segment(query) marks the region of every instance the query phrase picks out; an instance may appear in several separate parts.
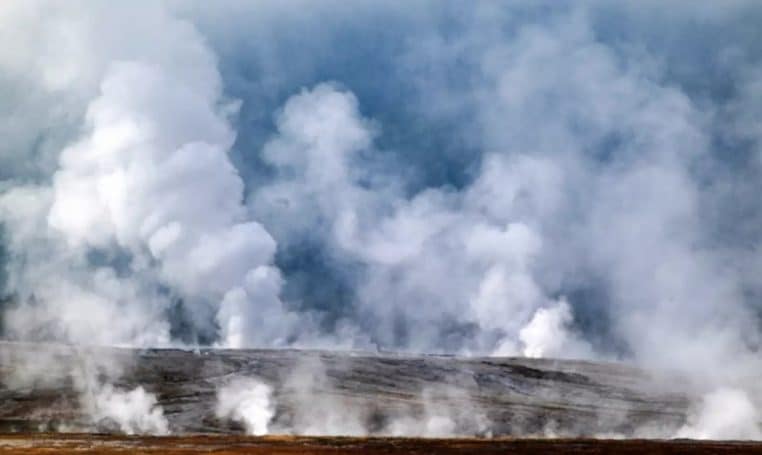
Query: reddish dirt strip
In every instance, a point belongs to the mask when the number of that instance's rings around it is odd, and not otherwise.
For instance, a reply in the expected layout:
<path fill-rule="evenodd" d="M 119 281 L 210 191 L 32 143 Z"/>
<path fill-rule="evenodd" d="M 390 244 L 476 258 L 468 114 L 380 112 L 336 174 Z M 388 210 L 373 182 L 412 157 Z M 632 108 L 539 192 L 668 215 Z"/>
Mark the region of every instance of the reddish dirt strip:
<path fill-rule="evenodd" d="M 410 454 L 496 454 L 500 453 L 521 454 L 569 453 L 576 454 L 693 454 L 762 453 L 762 443 L 750 442 L 674 440 L 606 440 L 584 439 L 437 439 L 403 438 L 309 437 L 276 436 L 258 437 L 204 435 L 159 437 L 139 436 L 124 436 L 93 434 L 12 434 L 0 435 L 0 453 L 52 454 L 64 453 L 141 454 L 293 454 Z"/>

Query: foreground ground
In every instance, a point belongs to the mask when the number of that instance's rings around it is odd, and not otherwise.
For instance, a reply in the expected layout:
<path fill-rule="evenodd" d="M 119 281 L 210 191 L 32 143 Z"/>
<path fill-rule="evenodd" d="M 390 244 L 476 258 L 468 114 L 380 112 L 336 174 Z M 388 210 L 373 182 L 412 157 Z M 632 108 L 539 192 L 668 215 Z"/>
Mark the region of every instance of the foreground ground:
<path fill-rule="evenodd" d="M 378 454 L 414 453 L 459 454 L 495 454 L 500 453 L 527 454 L 567 453 L 580 454 L 616 453 L 621 454 L 697 454 L 762 453 L 762 443 L 676 440 L 670 441 L 642 440 L 545 439 L 440 439 L 384 438 L 289 437 L 197 436 L 167 437 L 138 437 L 84 434 L 16 434 L 0 435 L 0 453 L 92 453 L 115 454 L 119 453 L 142 454 L 190 454 L 201 453 L 224 454 L 343 454 L 347 453 Z"/>

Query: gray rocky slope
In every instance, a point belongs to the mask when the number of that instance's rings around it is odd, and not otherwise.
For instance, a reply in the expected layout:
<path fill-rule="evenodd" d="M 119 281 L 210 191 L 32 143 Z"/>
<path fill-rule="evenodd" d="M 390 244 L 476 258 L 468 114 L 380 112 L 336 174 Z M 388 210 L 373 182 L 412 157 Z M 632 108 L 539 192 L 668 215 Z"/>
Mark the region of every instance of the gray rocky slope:
<path fill-rule="evenodd" d="M 685 421 L 689 399 L 679 391 L 680 381 L 618 364 L 519 358 L 466 358 L 346 352 L 284 350 L 203 350 L 90 348 L 18 343 L 0 343 L 0 431 L 29 431 L 70 430 L 109 431 L 109 423 L 94 421 L 88 412 L 88 396 L 94 383 L 107 383 L 127 389 L 139 386 L 156 395 L 173 433 L 219 433 L 242 432 L 240 424 L 215 417 L 216 391 L 236 377 L 255 377 L 272 386 L 275 405 L 274 427 L 293 432 L 300 415 L 321 419 L 337 412 L 358 419 L 368 434 L 383 434 L 394 420 L 406 415 L 414 421 L 431 417 L 432 412 L 448 414 L 459 426 L 459 434 L 592 436 L 609 435 L 638 436 L 668 436 Z"/>

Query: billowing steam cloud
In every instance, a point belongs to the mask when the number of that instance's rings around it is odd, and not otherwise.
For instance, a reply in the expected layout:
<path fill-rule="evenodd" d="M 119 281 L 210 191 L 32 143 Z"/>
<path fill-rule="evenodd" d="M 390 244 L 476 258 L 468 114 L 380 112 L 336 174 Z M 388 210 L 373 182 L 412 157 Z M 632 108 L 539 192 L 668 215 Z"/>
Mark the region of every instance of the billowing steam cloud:
<path fill-rule="evenodd" d="M 759 415 L 749 396 L 745 392 L 735 389 L 722 388 L 705 396 L 695 414 L 689 418 L 689 422 L 677 432 L 677 437 L 700 439 L 760 439 Z"/>
<path fill-rule="evenodd" d="M 213 56 L 190 25 L 165 16 L 161 8 L 138 6 L 126 10 L 157 33 L 164 49 L 156 56 L 150 55 L 154 41 L 143 42 L 148 56 L 138 48 L 136 56 L 121 48 L 109 49 L 95 98 L 86 105 L 82 136 L 63 149 L 50 187 L 14 187 L 3 195 L 3 205 L 14 249 L 26 261 L 11 281 L 23 304 L 10 312 L 9 331 L 38 332 L 42 325 L 55 331 L 52 335 L 76 341 L 149 344 L 169 343 L 168 324 L 151 322 L 173 298 L 181 301 L 196 325 L 218 324 L 221 342 L 236 347 L 268 335 L 250 326 L 254 318 L 288 319 L 279 299 L 280 275 L 271 265 L 276 242 L 257 222 L 247 220 L 243 200 L 243 183 L 227 155 L 235 137 L 227 117 L 235 112 L 235 103 L 225 103 Z M 39 257 L 28 257 L 28 242 L 44 242 L 54 244 Z M 88 276 L 73 276 L 69 269 L 80 266 Z M 277 344 L 278 335 L 257 340 Z M 122 320 L 115 331 L 109 321 Z M 87 57 L 97 50 L 84 48 Z"/>
<path fill-rule="evenodd" d="M 341 2 L 236 3 L 134 2 L 129 5 L 9 1 L 0 5 L 0 41 L 12 44 L 0 48 L 0 133 L 0 215 L 4 263 L 2 325 L 4 338 L 145 346 L 212 344 L 220 346 L 326 346 L 480 354 L 620 359 L 690 372 L 707 410 L 718 402 L 737 403 L 738 414 L 755 420 L 760 347 L 760 174 L 762 49 L 755 38 L 762 10 L 754 1 L 679 3 L 665 12 L 656 2 L 559 4 L 555 3 L 359 2 L 349 12 Z M 684 434 L 723 437 L 725 427 L 700 410 Z M 223 406 L 219 415 L 241 420 L 254 432 L 265 432 L 267 418 L 248 419 Z M 756 426 L 730 436 L 757 437 Z"/>
<path fill-rule="evenodd" d="M 268 427 L 275 413 L 274 405 L 272 399 L 272 391 L 270 386 L 255 379 L 247 378 L 237 378 L 218 389 L 216 415 L 220 418 L 228 418 L 234 421 L 241 422 L 245 427 L 248 434 L 257 435 L 263 435 L 268 434 Z"/>
<path fill-rule="evenodd" d="M 169 433 L 168 423 L 163 414 L 163 410 L 157 404 L 157 400 L 155 396 L 146 392 L 141 386 L 129 391 L 119 390 L 110 385 L 105 385 L 102 390 L 97 390 L 94 399 L 92 414 L 93 418 L 97 421 L 108 419 L 114 422 L 119 426 L 119 430 L 127 434 L 151 434 L 164 435 Z"/>

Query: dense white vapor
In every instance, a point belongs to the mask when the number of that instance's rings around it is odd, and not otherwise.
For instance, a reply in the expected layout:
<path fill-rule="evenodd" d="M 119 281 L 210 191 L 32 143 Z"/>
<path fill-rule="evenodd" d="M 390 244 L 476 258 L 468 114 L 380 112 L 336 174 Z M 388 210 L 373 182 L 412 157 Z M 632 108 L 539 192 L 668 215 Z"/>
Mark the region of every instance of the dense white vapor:
<path fill-rule="evenodd" d="M 710 159 L 713 144 L 707 128 L 713 114 L 677 87 L 664 83 L 662 70 L 654 60 L 643 64 L 638 51 L 612 47 L 597 41 L 589 14 L 583 9 L 553 15 L 543 23 L 518 25 L 514 39 L 502 42 L 464 36 L 465 52 L 456 46 L 447 52 L 480 61 L 479 85 L 469 100 L 475 107 L 485 151 L 478 174 L 465 189 L 429 188 L 405 197 L 394 185 L 370 186 L 362 180 L 360 157 L 377 131 L 358 112 L 355 95 L 339 89 L 329 98 L 324 85 L 291 99 L 278 118 L 279 135 L 265 146 L 263 157 L 279 171 L 275 183 L 254 192 L 255 212 L 268 221 L 277 239 L 288 242 L 305 231 L 322 237 L 332 251 L 366 267 L 356 286 L 358 311 L 372 324 L 375 340 L 383 345 L 399 343 L 414 350 L 454 350 L 511 354 L 587 357 L 600 355 L 574 331 L 574 308 L 555 296 L 566 285 L 593 285 L 606 290 L 605 314 L 598 315 L 638 362 L 661 367 L 682 369 L 710 381 L 722 381 L 759 368 L 752 351 L 759 338 L 754 314 L 743 301 L 748 282 L 727 265 L 729 252 L 714 244 L 703 222 L 707 191 L 692 173 Z M 347 131 L 363 139 L 354 143 L 336 141 L 333 131 Z M 737 108 L 746 118 L 742 132 L 749 135 L 758 116 Z M 732 367 L 717 371 L 708 379 L 706 365 L 725 365 L 734 358 Z M 456 321 L 468 335 L 442 332 Z M 303 133 L 322 125 L 323 140 Z M 319 143 L 336 144 L 328 158 Z M 347 102 L 335 102 L 343 94 Z"/>
<path fill-rule="evenodd" d="M 120 390 L 110 385 L 105 385 L 100 389 L 94 392 L 93 401 L 93 418 L 97 422 L 107 419 L 115 422 L 118 426 L 120 431 L 126 434 L 146 434 L 165 435 L 169 433 L 169 426 L 162 409 L 157 403 L 157 399 L 155 395 L 147 393 L 141 386 L 129 391 Z"/>
<path fill-rule="evenodd" d="M 227 418 L 241 423 L 245 426 L 247 434 L 257 435 L 258 436 L 268 434 L 268 427 L 275 414 L 275 408 L 272 396 L 272 390 L 270 386 L 255 379 L 249 378 L 237 378 L 217 389 L 217 401 L 215 413 L 218 418 Z"/>
<path fill-rule="evenodd" d="M 523 355 L 527 357 L 553 357 L 557 358 L 567 356 L 578 358 L 589 358 L 593 356 L 592 349 L 585 341 L 580 339 L 574 334 L 569 332 L 569 326 L 572 322 L 572 316 L 570 308 L 567 302 L 562 300 L 552 307 L 548 308 L 541 308 L 537 310 L 528 324 L 520 330 L 519 337 L 523 345 Z"/>
<path fill-rule="evenodd" d="M 59 30 L 63 32 L 29 36 L 27 53 L 2 55 L 0 63 L 12 73 L 26 71 L 42 78 L 21 79 L 43 93 L 48 105 L 62 103 L 57 127 L 68 128 L 69 145 L 53 137 L 62 148 L 50 184 L 17 183 L 0 196 L 0 210 L 11 257 L 6 292 L 12 293 L 16 304 L 4 314 L 6 336 L 24 339 L 44 339 L 85 344 L 167 345 L 171 342 L 167 312 L 173 300 L 181 300 L 194 326 L 210 330 L 219 325 L 219 344 L 235 346 L 287 336 L 285 323 L 276 333 L 253 329 L 263 318 L 288 320 L 279 300 L 281 277 L 271 264 L 276 243 L 259 224 L 246 218 L 242 181 L 227 155 L 235 137 L 229 121 L 237 106 L 224 99 L 214 56 L 191 25 L 171 17 L 161 4 L 137 3 L 131 6 L 64 8 L 43 2 L 3 7 L 3 23 L 21 22 L 31 30 Z M 139 388 L 123 390 L 84 374 L 82 393 L 83 407 L 97 426 L 111 421 L 124 433 L 168 434 L 168 424 L 154 396 Z M 45 134 L 45 122 L 25 126 L 34 135 Z M 37 110 L 35 97 L 20 109 Z M 46 48 L 57 48 L 61 53 L 45 54 Z M 26 37 L 26 28 L 14 33 Z"/>
<path fill-rule="evenodd" d="M 742 390 L 729 388 L 721 388 L 704 396 L 694 415 L 689 416 L 688 423 L 676 433 L 677 438 L 742 440 L 759 439 L 762 434 L 760 428 L 760 418 L 758 409 L 746 392 Z"/>
<path fill-rule="evenodd" d="M 464 323 L 477 323 L 489 339 L 502 339 L 501 346 L 517 342 L 518 332 L 535 310 L 549 302 L 531 276 L 532 261 L 542 247 L 542 241 L 528 225 L 508 219 L 494 222 L 478 211 L 480 185 L 466 196 L 435 190 L 426 191 L 409 200 L 403 199 L 393 187 L 370 191 L 357 182 L 359 172 L 353 168 L 353 158 L 370 144 L 373 134 L 372 123 L 360 117 L 354 96 L 327 85 L 322 85 L 289 99 L 278 118 L 279 135 L 267 144 L 264 150 L 265 159 L 276 167 L 283 176 L 272 185 L 262 188 L 256 196 L 258 215 L 273 222 L 277 233 L 292 233 L 294 229 L 314 229 L 310 235 L 322 235 L 336 250 L 368 265 L 368 281 L 359 287 L 361 310 L 384 329 L 378 335 L 384 337 L 393 334 L 391 325 L 397 313 L 420 323 L 408 345 L 414 349 L 437 350 L 437 323 L 450 316 Z M 545 164 L 522 160 L 505 165 L 507 173 L 541 168 Z M 478 350 L 490 349 L 487 341 L 476 340 Z M 520 190 L 521 181 L 517 181 L 514 192 Z M 380 338 L 382 343 L 391 343 L 391 339 Z M 412 306 L 411 301 L 425 304 Z"/>
<path fill-rule="evenodd" d="M 105 248 L 114 242 L 133 255 L 133 268 L 140 270 L 155 260 L 159 276 L 192 305 L 205 299 L 219 300 L 228 291 L 241 289 L 250 292 L 244 286 L 246 276 L 260 267 L 267 268 L 275 249 L 274 240 L 256 223 L 243 221 L 242 182 L 225 154 L 234 139 L 222 112 L 218 112 L 219 87 L 216 79 L 196 81 L 194 70 L 181 73 L 193 76 L 186 83 L 162 68 L 132 62 L 114 64 L 104 79 L 99 97 L 89 107 L 87 117 L 90 135 L 62 152 L 60 169 L 54 176 L 54 196 L 48 222 L 73 247 Z M 235 325 L 228 317 L 220 321 L 227 339 L 239 339 Z M 265 284 L 277 296 L 278 286 Z M 279 276 L 268 274 L 276 283 Z"/>
<path fill-rule="evenodd" d="M 289 99 L 277 116 L 276 122 L 280 134 L 267 143 L 262 152 L 263 158 L 285 176 L 256 194 L 257 207 L 275 229 L 286 236 L 302 234 L 316 230 L 330 236 L 343 234 L 339 231 L 341 225 L 356 217 L 355 211 L 359 209 L 371 211 L 374 194 L 354 186 L 349 164 L 359 151 L 370 146 L 373 134 L 370 123 L 360 117 L 356 98 L 351 94 L 337 89 L 329 84 L 321 84 L 310 91 L 305 90 Z"/>
<path fill-rule="evenodd" d="M 73 24 L 58 16 L 35 10 L 38 22 L 71 27 L 72 44 L 93 67 L 75 59 L 71 70 L 92 72 L 58 80 L 56 86 L 70 84 L 76 90 L 81 79 L 97 81 L 97 93 L 85 110 L 82 136 L 62 150 L 50 187 L 20 187 L 2 195 L 6 222 L 11 227 L 11 242 L 18 241 L 18 254 L 28 256 L 13 291 L 38 303 L 14 310 L 11 327 L 22 335 L 38 329 L 40 324 L 53 327 L 55 337 L 111 343 L 162 344 L 169 342 L 168 324 L 154 323 L 168 305 L 169 297 L 182 299 L 198 325 L 211 327 L 215 321 L 204 321 L 202 314 L 214 313 L 221 332 L 221 344 L 235 346 L 253 342 L 258 334 L 252 327 L 260 317 L 287 319 L 278 298 L 281 277 L 271 265 L 276 243 L 258 223 L 247 219 L 243 204 L 243 182 L 226 154 L 236 138 L 228 120 L 237 107 L 223 99 L 214 57 L 191 25 L 168 16 L 161 6 L 140 3 L 121 12 L 136 17 L 133 33 L 143 31 L 148 35 L 127 41 L 101 42 L 92 37 L 101 30 L 99 20 L 113 21 L 114 10 L 86 7 Z M 96 273 L 75 274 L 77 267 L 90 268 L 87 255 L 95 251 L 112 258 L 122 257 L 124 267 L 99 267 Z M 47 242 L 47 258 L 30 256 L 30 242 Z M 33 204 L 35 212 L 19 218 L 16 212 L 18 206 Z M 120 331 L 109 327 L 111 318 L 121 319 Z M 44 276 L 53 283 L 40 285 L 40 270 L 48 268 Z M 170 288 L 170 296 L 161 296 L 161 286 Z M 70 319 L 75 312 L 88 316 Z"/>

